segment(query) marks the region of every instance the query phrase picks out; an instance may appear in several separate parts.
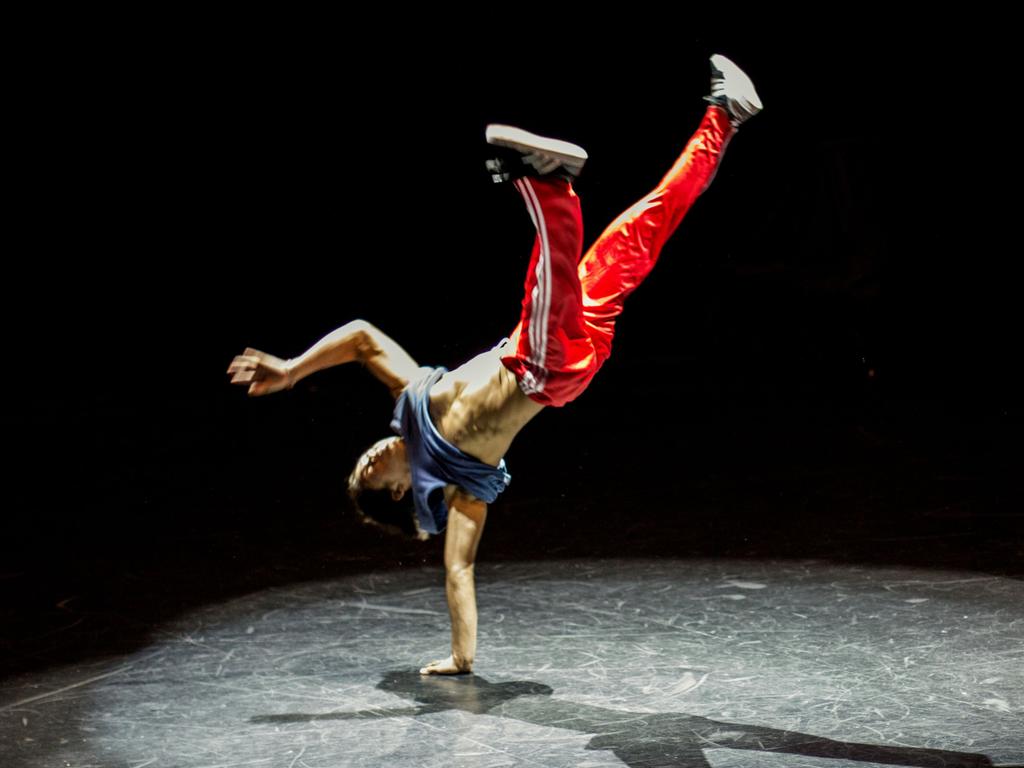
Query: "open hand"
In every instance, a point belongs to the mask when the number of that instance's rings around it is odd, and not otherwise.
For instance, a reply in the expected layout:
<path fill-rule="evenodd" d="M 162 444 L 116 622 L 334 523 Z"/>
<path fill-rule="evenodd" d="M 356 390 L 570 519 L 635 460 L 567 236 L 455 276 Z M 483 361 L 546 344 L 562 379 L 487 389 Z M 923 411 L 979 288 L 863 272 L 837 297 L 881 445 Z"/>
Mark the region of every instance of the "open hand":
<path fill-rule="evenodd" d="M 288 362 L 276 357 L 252 348 L 246 348 L 243 354 L 235 357 L 226 372 L 232 376 L 230 383 L 247 386 L 250 397 L 264 395 L 290 388 L 293 383 Z"/>

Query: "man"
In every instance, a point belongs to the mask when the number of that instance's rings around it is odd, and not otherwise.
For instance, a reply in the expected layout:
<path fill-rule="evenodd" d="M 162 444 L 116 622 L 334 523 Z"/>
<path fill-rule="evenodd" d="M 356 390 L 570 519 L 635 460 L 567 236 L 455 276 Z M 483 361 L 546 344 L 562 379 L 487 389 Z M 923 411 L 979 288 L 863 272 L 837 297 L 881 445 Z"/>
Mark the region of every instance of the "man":
<path fill-rule="evenodd" d="M 360 457 L 348 481 L 354 500 L 366 491 L 379 491 L 395 503 L 412 496 L 417 534 L 422 538 L 445 529 L 446 592 L 452 624 L 452 654 L 419 670 L 424 674 L 469 673 L 475 656 L 477 620 L 473 564 L 486 517 L 486 508 L 510 481 L 503 458 L 516 434 L 546 406 L 561 406 L 579 396 L 610 353 L 615 323 L 625 299 L 651 271 L 663 246 L 689 208 L 712 180 L 728 141 L 740 124 L 761 110 L 761 103 L 748 76 L 726 57 L 711 56 L 711 102 L 698 129 L 659 186 L 613 222 L 581 260 L 582 224 L 579 201 L 570 185 L 588 157 L 581 147 L 502 125 L 488 125 L 486 139 L 501 155 L 487 164 L 495 181 L 513 180 L 538 230 L 528 269 L 521 321 L 507 340 L 452 371 L 420 368 L 400 345 L 369 323 L 358 319 L 334 331 L 297 358 L 285 360 L 248 348 L 227 369 L 233 383 L 247 386 L 250 395 L 259 396 L 285 389 L 317 370 L 353 361 L 362 362 L 397 398 L 392 427 L 400 436 L 378 441 Z"/>

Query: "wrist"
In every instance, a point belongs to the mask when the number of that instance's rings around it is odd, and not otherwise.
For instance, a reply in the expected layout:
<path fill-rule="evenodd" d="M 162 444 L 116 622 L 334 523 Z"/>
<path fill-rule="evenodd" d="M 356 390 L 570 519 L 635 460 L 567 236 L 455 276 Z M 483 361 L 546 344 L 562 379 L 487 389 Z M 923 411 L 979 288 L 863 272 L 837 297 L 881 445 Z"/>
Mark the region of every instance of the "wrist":
<path fill-rule="evenodd" d="M 291 390 L 296 382 L 294 370 L 295 366 L 294 360 L 290 359 L 285 362 L 286 388 Z"/>

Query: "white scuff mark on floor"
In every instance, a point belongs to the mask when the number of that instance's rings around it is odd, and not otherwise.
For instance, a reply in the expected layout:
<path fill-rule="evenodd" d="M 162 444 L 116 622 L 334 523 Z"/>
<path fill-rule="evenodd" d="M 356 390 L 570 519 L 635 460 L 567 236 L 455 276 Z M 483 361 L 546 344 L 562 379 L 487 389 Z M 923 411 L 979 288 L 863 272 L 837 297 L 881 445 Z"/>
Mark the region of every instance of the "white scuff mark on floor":
<path fill-rule="evenodd" d="M 366 609 L 394 613 L 437 616 L 442 614 L 440 612 L 423 609 L 404 608 L 400 607 L 379 605 L 362 602 L 339 601 L 338 605 L 362 609 Z"/>
<path fill-rule="evenodd" d="M 764 589 L 768 586 L 764 583 L 752 581 L 748 581 L 731 579 L 726 581 L 718 587 L 719 589 L 728 587 L 732 587 L 740 589 L 757 590 Z"/>
<path fill-rule="evenodd" d="M 679 682 L 665 692 L 670 695 L 680 695 L 688 693 L 703 685 L 710 673 L 706 673 L 698 679 L 693 673 L 688 671 L 684 673 Z"/>
<path fill-rule="evenodd" d="M 982 703 L 985 708 L 1002 713 L 1009 713 L 1013 710 L 1004 699 L 998 698 L 986 698 Z"/>
<path fill-rule="evenodd" d="M 292 761 L 289 768 L 294 768 L 295 765 L 306 751 L 306 746 L 303 746 L 299 753 Z"/>
<path fill-rule="evenodd" d="M 28 703 L 57 696 L 67 691 L 85 686 L 97 681 L 108 678 L 121 673 L 131 668 L 133 664 L 128 664 L 106 673 L 92 677 L 47 693 L 41 694 L 17 701 L 7 705 L 0 706 L 0 712 L 16 708 Z"/>

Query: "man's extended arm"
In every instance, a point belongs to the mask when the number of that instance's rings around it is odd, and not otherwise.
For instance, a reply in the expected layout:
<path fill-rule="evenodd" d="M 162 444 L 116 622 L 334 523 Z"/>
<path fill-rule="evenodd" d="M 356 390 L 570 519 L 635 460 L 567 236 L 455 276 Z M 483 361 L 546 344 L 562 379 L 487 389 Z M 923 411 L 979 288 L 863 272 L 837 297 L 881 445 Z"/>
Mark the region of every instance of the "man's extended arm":
<path fill-rule="evenodd" d="M 477 549 L 483 530 L 486 517 L 486 504 L 460 491 L 455 491 L 448 499 L 449 513 L 446 532 L 444 557 L 446 572 L 446 594 L 451 621 L 451 656 L 444 660 L 432 662 L 419 671 L 423 674 L 457 674 L 471 671 L 475 656 L 477 637 L 477 612 L 474 567 Z"/>
<path fill-rule="evenodd" d="M 418 366 L 409 354 L 391 338 L 365 320 L 354 320 L 325 336 L 297 358 L 287 361 L 248 347 L 242 355 L 235 357 L 228 369 L 233 384 L 248 385 L 249 395 L 260 396 L 292 387 L 296 382 L 317 371 L 345 363 L 358 361 L 364 364 L 376 378 L 386 385 L 395 397 L 418 372 Z"/>

